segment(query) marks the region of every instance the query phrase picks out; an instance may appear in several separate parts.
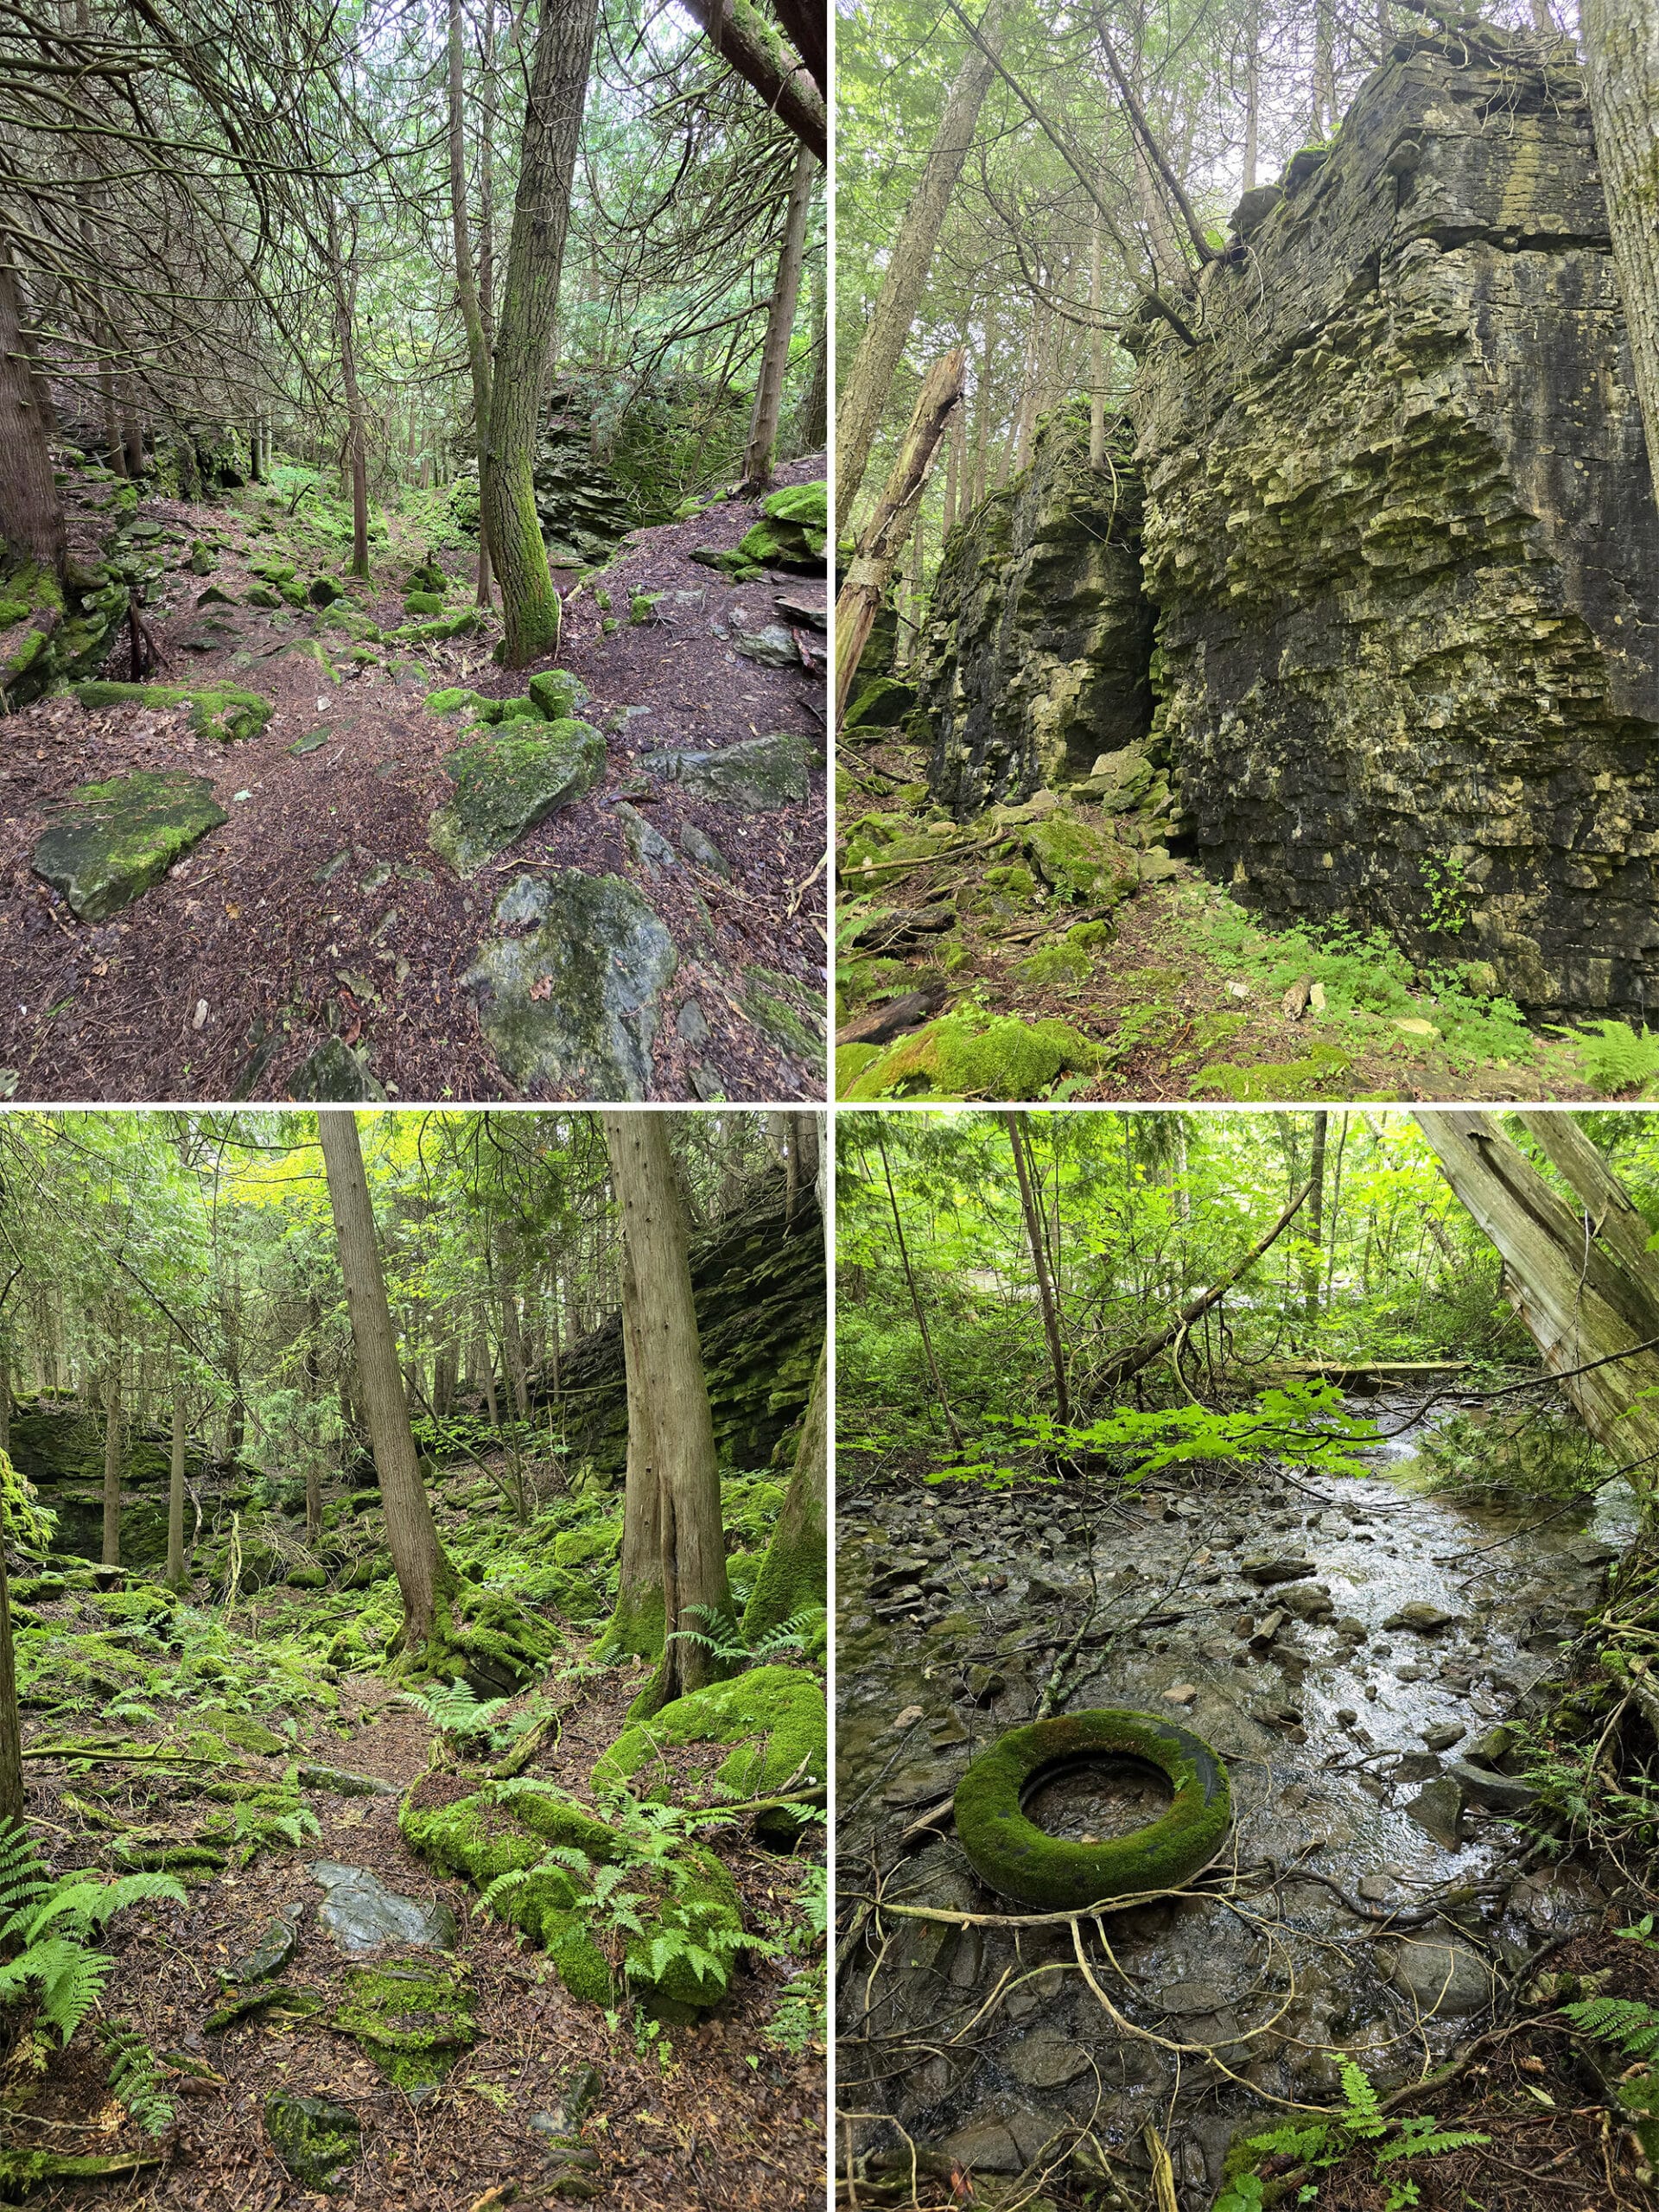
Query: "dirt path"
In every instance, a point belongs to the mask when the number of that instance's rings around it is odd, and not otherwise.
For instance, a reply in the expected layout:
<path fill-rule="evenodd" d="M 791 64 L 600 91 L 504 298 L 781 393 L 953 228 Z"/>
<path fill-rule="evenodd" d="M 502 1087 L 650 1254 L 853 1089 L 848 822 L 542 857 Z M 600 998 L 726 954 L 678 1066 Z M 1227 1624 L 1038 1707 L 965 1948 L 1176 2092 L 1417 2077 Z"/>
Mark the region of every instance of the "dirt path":
<path fill-rule="evenodd" d="M 822 741 L 823 677 L 810 626 L 797 630 L 812 665 L 767 666 L 736 653 L 726 632 L 778 622 L 775 594 L 823 597 L 823 582 L 781 573 L 741 587 L 689 557 L 696 547 L 733 548 L 760 517 L 756 501 L 721 503 L 695 519 L 636 533 L 604 574 L 572 597 L 557 662 L 588 688 L 583 715 L 607 735 L 607 769 L 597 788 L 522 836 L 489 869 L 464 883 L 428 845 L 427 820 L 452 788 L 440 764 L 458 742 L 458 723 L 426 711 L 427 694 L 458 683 L 493 696 L 521 696 L 532 671 L 502 672 L 489 658 L 499 619 L 474 636 L 420 649 L 355 634 L 333 611 L 248 606 L 252 563 L 272 554 L 340 579 L 345 557 L 257 486 L 211 505 L 149 500 L 137 520 L 170 561 L 148 613 L 166 658 L 159 681 L 232 683 L 268 696 L 275 709 L 259 737 L 228 747 L 190 734 L 187 712 L 125 704 L 86 711 L 72 695 L 45 698 L 7 718 L 0 825 L 0 1083 L 26 1099 L 282 1098 L 314 1049 L 333 1036 L 355 1046 L 385 1095 L 407 1101 L 585 1095 L 580 1084 L 516 1084 L 491 1049 L 467 975 L 492 931 L 491 906 L 516 875 L 556 868 L 617 876 L 639 889 L 672 939 L 675 970 L 656 1004 L 645 1096 L 664 1099 L 822 1096 L 823 1072 L 801 1042 L 823 1031 L 825 805 L 818 772 L 806 799 L 756 812 L 701 798 L 638 766 L 654 748 L 712 748 L 778 731 Z M 59 804 L 79 785 L 137 769 L 182 770 L 207 778 L 227 818 L 164 879 L 108 922 L 80 922 L 31 868 L 33 849 Z M 404 579 L 427 548 L 404 540 L 395 517 L 393 544 L 375 550 L 370 588 L 353 587 L 341 606 L 386 632 L 404 622 Z M 671 861 L 636 860 L 616 808 L 625 800 L 668 841 Z M 464 605 L 470 555 L 448 550 L 451 612 Z M 217 565 L 207 576 L 181 568 L 194 537 L 211 543 Z M 724 856 L 729 880 L 686 850 L 699 831 Z M 809 459 L 780 472 L 779 483 L 812 480 L 823 467 Z M 645 622 L 627 619 L 639 594 L 664 595 Z M 126 675 L 124 645 L 105 673 Z"/>
<path fill-rule="evenodd" d="M 505 1923 L 472 1912 L 477 1898 L 464 1883 L 441 1879 L 408 1849 L 397 1830 L 398 1796 L 346 1797 L 307 1793 L 322 1831 L 299 1851 L 262 1854 L 251 1867 L 192 1890 L 188 1908 L 159 1907 L 116 1923 L 107 1947 L 118 1955 L 103 2010 L 134 2023 L 156 2050 L 181 2050 L 222 2079 L 176 2081 L 180 2117 L 162 2167 L 127 2181 L 46 2187 L 32 2202 L 86 2212 L 115 2203 L 251 2212 L 315 2202 L 416 2212 L 467 2212 L 493 2189 L 522 2202 L 543 2202 L 546 2146 L 530 2123 L 560 2104 L 561 2084 L 583 2063 L 597 2066 L 603 2084 L 583 2139 L 599 2154 L 596 2203 L 614 2212 L 816 2212 L 823 2199 L 823 2063 L 821 2051 L 792 2059 L 761 2035 L 786 1968 L 757 1958 L 707 2020 L 651 2040 L 575 1999 Z M 398 1895 L 451 1908 L 476 1999 L 477 2045 L 436 2089 L 417 2101 L 384 2080 L 352 2039 L 312 2021 L 264 2015 L 207 2034 L 200 2024 L 226 1999 L 217 1973 L 250 1954 L 274 1919 L 298 1910 L 300 1947 L 283 1980 L 339 2003 L 346 1961 L 315 1917 L 323 1893 L 307 1867 L 322 1859 L 367 1869 Z M 427 1768 L 432 1736 L 423 1719 L 377 1680 L 349 1676 L 341 1682 L 340 1721 L 302 1731 L 297 1753 L 408 1788 Z M 322 2199 L 295 2182 L 270 2151 L 261 2115 L 275 2089 L 346 2102 L 362 2122 L 362 2152 L 334 2195 Z M 27 2147 L 119 2149 L 137 2143 L 130 2128 L 99 2133 L 98 2115 L 109 2108 L 94 2047 L 84 2034 L 13 2135 Z M 594 1758 L 613 1738 L 637 1681 L 618 1672 L 588 1682 L 556 1751 L 531 1769 L 581 1793 Z M 107 1863 L 77 1813 L 61 1805 L 62 1772 L 33 1764 L 28 1817 L 54 1851 L 54 1867 Z M 791 1892 L 780 1861 L 724 1830 L 717 1846 L 741 1892 L 747 1926 L 766 1929 L 775 1897 Z M 143 1770 L 103 1766 L 73 1778 L 73 1791 L 148 1821 L 168 1813 L 130 1809 Z M 278 1781 L 284 1760 L 247 1761 Z M 183 1833 L 200 1811 L 188 1802 L 177 1809 Z"/>

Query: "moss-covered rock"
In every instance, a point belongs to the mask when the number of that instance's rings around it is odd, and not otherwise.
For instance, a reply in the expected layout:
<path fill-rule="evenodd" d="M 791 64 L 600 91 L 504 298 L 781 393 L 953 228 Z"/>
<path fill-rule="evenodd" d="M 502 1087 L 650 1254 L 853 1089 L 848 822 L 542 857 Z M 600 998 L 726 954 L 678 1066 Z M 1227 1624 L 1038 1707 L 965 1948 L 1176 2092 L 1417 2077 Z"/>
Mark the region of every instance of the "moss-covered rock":
<path fill-rule="evenodd" d="M 223 742 L 248 740 L 263 733 L 272 711 L 271 701 L 258 694 L 231 685 L 184 686 L 95 681 L 79 684 L 75 694 L 83 709 L 92 709 L 128 703 L 162 710 L 182 707 L 190 709 L 190 726 L 195 734 Z"/>
<path fill-rule="evenodd" d="M 627 1934 L 621 1969 L 628 1983 L 661 2017 L 685 2017 L 720 2001 L 743 1928 L 735 1887 L 719 1860 L 699 1847 L 682 1844 L 665 1861 L 550 1785 L 524 1782 L 493 1784 L 469 1796 L 442 1803 L 447 1787 L 440 1777 L 428 1777 L 412 1789 L 400 1810 L 399 1827 L 410 1847 L 435 1865 L 484 1889 L 510 1874 L 492 1899 L 492 1909 L 543 1946 L 571 1993 L 594 2004 L 609 2002 L 615 1980 L 599 1939 L 607 1935 L 604 1910 L 573 1855 L 594 1867 L 622 1866 L 630 1870 L 626 1887 L 645 1901 L 637 1910 L 642 1931 Z"/>
<path fill-rule="evenodd" d="M 867 683 L 853 696 L 842 721 L 843 731 L 851 732 L 861 728 L 892 728 L 900 724 L 917 704 L 918 696 L 913 685 L 887 676 L 879 677 Z"/>
<path fill-rule="evenodd" d="M 406 2090 L 437 2082 L 478 2039 L 468 1968 L 456 1961 L 439 1964 L 431 1954 L 412 1953 L 346 1968 L 344 2000 L 333 2016 L 333 2026 L 353 2037 L 385 2077 Z"/>
<path fill-rule="evenodd" d="M 1017 1019 L 964 1012 L 943 1016 L 861 1063 L 844 1050 L 837 1053 L 838 1096 L 853 1101 L 922 1095 L 951 1098 L 1032 1099 L 1067 1069 L 1088 1071 L 1098 1064 L 1101 1049 L 1072 1027 L 1052 1018 L 1029 1023 Z"/>
<path fill-rule="evenodd" d="M 712 752 L 664 751 L 643 754 L 637 764 L 642 772 L 681 784 L 696 796 L 733 804 L 747 811 L 765 811 L 804 802 L 810 795 L 811 771 L 822 760 L 822 750 L 816 740 L 792 733 L 777 733 L 741 740 Z"/>
<path fill-rule="evenodd" d="M 1117 903 L 1137 887 L 1141 869 L 1135 851 L 1109 836 L 1079 821 L 1055 813 L 1029 826 L 1024 847 L 1034 868 L 1057 897 L 1097 905 Z"/>
<path fill-rule="evenodd" d="M 810 1790 L 827 1778 L 827 1713 L 822 1684 L 804 1669 L 765 1665 L 661 1706 L 650 1719 L 626 1728 L 594 1765 L 592 1777 L 596 1790 L 636 1784 L 636 1793 L 667 1802 L 674 1792 L 666 1769 L 658 1772 L 660 1746 L 703 1743 L 734 1746 L 712 1776 L 715 1796 L 745 1802 L 789 1790 Z M 768 1827 L 785 1836 L 793 1834 L 797 1819 L 784 1808 Z"/>
<path fill-rule="evenodd" d="M 387 631 L 385 634 L 388 639 L 411 645 L 419 645 L 447 642 L 457 637 L 473 633 L 481 626 L 482 616 L 477 608 L 467 608 L 452 616 L 405 625 Z"/>
<path fill-rule="evenodd" d="M 265 2099 L 264 2114 L 266 2134 L 277 2157 L 293 2177 L 308 2188 L 334 2194 L 346 2187 L 349 2171 L 360 2152 L 360 2124 L 352 2109 L 332 2101 L 274 2092 Z"/>
<path fill-rule="evenodd" d="M 214 800 L 210 779 L 179 772 L 137 771 L 130 774 L 80 786 L 70 794 L 63 813 L 37 842 L 33 856 L 34 869 L 62 894 L 79 918 L 94 921 L 106 919 L 162 878 L 175 861 L 228 817 Z"/>
<path fill-rule="evenodd" d="M 958 1837 L 978 1876 L 999 1893 L 1039 1911 L 1071 1911 L 1100 1902 L 1179 1886 L 1215 1859 L 1231 1826 L 1230 1788 L 1224 1766 L 1204 1740 L 1159 1716 L 1120 1709 L 1098 1709 L 1040 1721 L 1010 1731 L 970 1764 L 955 1792 L 954 1817 Z M 1095 1760 L 1130 1758 L 1159 1770 L 1173 1787 L 1173 1801 L 1159 1820 L 1132 1834 L 1097 1844 L 1051 1837 L 1025 1815 L 1023 1804 L 1046 1776 Z"/>
<path fill-rule="evenodd" d="M 605 742 L 598 731 L 584 721 L 569 720 L 537 726 L 536 734 L 507 733 L 482 739 L 447 756 L 442 766 L 455 787 L 454 798 L 435 811 L 429 822 L 429 842 L 461 877 L 471 877 L 527 830 L 559 807 L 587 793 L 603 776 L 606 762 Z"/>
<path fill-rule="evenodd" d="M 556 669 L 534 673 L 528 681 L 526 693 L 543 718 L 556 722 L 575 715 L 588 703 L 589 694 L 581 679 L 569 671 Z"/>
<path fill-rule="evenodd" d="M 416 591 L 407 594 L 404 602 L 404 610 L 407 615 L 418 618 L 441 616 L 444 610 L 445 601 L 442 593 Z"/>

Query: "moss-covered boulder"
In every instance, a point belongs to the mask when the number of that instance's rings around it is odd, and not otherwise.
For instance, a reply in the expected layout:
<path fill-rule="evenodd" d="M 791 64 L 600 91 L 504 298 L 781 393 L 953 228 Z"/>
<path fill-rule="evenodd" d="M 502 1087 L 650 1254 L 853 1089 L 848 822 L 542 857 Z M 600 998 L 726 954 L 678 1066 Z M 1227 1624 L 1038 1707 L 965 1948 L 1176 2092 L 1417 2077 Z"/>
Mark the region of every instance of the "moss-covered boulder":
<path fill-rule="evenodd" d="M 1031 824 L 1026 834 L 1025 849 L 1035 869 L 1056 897 L 1097 905 L 1116 904 L 1134 891 L 1140 881 L 1140 866 L 1136 853 L 1111 836 L 1077 820 L 1056 813 Z"/>
<path fill-rule="evenodd" d="M 298 2096 L 276 2091 L 266 2097 L 264 2115 L 266 2133 L 275 2153 L 293 2177 L 308 2188 L 332 2194 L 342 2190 L 360 2151 L 360 2123 L 352 2108 L 329 2100 Z"/>
<path fill-rule="evenodd" d="M 471 634 L 480 626 L 482 617 L 477 607 L 468 607 L 451 616 L 404 625 L 385 632 L 388 639 L 411 645 L 447 642 L 459 636 Z"/>
<path fill-rule="evenodd" d="M 405 580 L 406 591 L 414 594 L 436 594 L 441 603 L 450 585 L 446 571 L 429 555 L 427 559 L 412 569 Z"/>
<path fill-rule="evenodd" d="M 588 703 L 589 694 L 581 679 L 569 671 L 555 669 L 536 672 L 529 678 L 527 694 L 544 718 L 556 721 L 575 715 Z"/>
<path fill-rule="evenodd" d="M 827 1778 L 827 1712 L 823 1687 L 816 1676 L 800 1669 L 766 1665 L 669 1702 L 649 1719 L 626 1729 L 593 1768 L 595 1789 L 631 1787 L 635 1794 L 665 1802 L 675 1794 L 673 1777 L 661 1755 L 664 1747 L 709 1743 L 734 1747 L 712 1774 L 713 1796 L 739 1802 L 818 1788 Z M 781 1806 L 760 1818 L 761 1832 L 788 1839 L 798 1827 L 798 1816 Z"/>
<path fill-rule="evenodd" d="M 232 685 L 183 686 L 94 681 L 78 685 L 75 696 L 83 708 L 92 709 L 130 703 L 160 710 L 182 707 L 190 709 L 190 727 L 195 734 L 224 742 L 251 739 L 263 733 L 272 711 L 271 702 L 260 695 Z"/>
<path fill-rule="evenodd" d="M 383 1101 L 387 1094 L 370 1068 L 366 1048 L 351 1046 L 337 1037 L 328 1037 L 319 1044 L 288 1079 L 289 1096 L 297 1100 L 337 1103 Z"/>
<path fill-rule="evenodd" d="M 688 2018 L 721 2000 L 744 1931 L 735 1886 L 720 1860 L 698 1846 L 680 1844 L 668 1853 L 605 1821 L 551 1785 L 525 1780 L 493 1784 L 457 1798 L 453 1777 L 433 1773 L 415 1784 L 400 1809 L 399 1828 L 411 1848 L 436 1866 L 490 1891 L 490 1908 L 543 1946 L 572 1995 L 597 2005 L 611 2002 L 616 1981 L 604 1944 L 621 1953 L 620 1977 L 661 2018 Z M 594 1887 L 594 1869 L 624 1867 L 638 1931 L 615 1920 Z"/>
<path fill-rule="evenodd" d="M 1097 1065 L 1101 1050 L 1078 1030 L 1054 1018 L 1034 1021 L 964 1012 L 944 1015 L 886 1049 L 844 1048 L 837 1053 L 838 1096 L 855 1101 L 916 1096 L 1020 1101 L 1037 1097 L 1066 1070 L 1087 1072 Z"/>
<path fill-rule="evenodd" d="M 644 772 L 679 783 L 696 796 L 738 806 L 745 811 L 765 811 L 804 802 L 810 795 L 811 770 L 822 760 L 821 748 L 815 739 L 791 733 L 778 733 L 743 739 L 713 751 L 662 751 L 642 755 L 638 765 Z"/>
<path fill-rule="evenodd" d="M 953 1810 L 957 1835 L 979 1878 L 999 1893 L 1039 1911 L 1063 1911 L 1179 1886 L 1212 1862 L 1231 1826 L 1230 1788 L 1224 1765 L 1204 1740 L 1157 1715 L 1109 1707 L 1062 1716 L 1011 1730 L 969 1765 L 957 1789 Z M 1023 1805 L 1046 1778 L 1084 1764 L 1128 1758 L 1165 1775 L 1175 1794 L 1164 1815 L 1144 1828 L 1103 1842 L 1084 1843 L 1050 1836 L 1026 1815 Z"/>
<path fill-rule="evenodd" d="M 441 592 L 414 591 L 408 594 L 404 601 L 404 612 L 411 616 L 420 618 L 440 616 L 443 613 L 445 602 Z"/>
<path fill-rule="evenodd" d="M 543 1086 L 556 1096 L 639 1100 L 648 1096 L 653 1076 L 652 1048 L 658 1026 L 661 994 L 674 975 L 677 957 L 669 932 L 639 893 L 622 878 L 561 870 L 517 878 L 497 903 L 495 919 L 503 927 L 539 921 L 531 934 L 486 940 L 462 982 L 479 999 L 480 1025 L 506 1075 L 522 1091 Z"/>
<path fill-rule="evenodd" d="M 601 734 L 587 722 L 570 719 L 537 726 L 535 731 L 489 736 L 448 754 L 442 766 L 455 787 L 454 797 L 435 812 L 429 823 L 429 841 L 461 877 L 473 876 L 524 832 L 559 807 L 585 794 L 602 778 L 607 762 Z"/>
<path fill-rule="evenodd" d="M 311 605 L 319 608 L 327 608 L 346 596 L 346 588 L 334 576 L 324 574 L 312 578 L 306 588 L 306 597 Z"/>
<path fill-rule="evenodd" d="M 918 703 L 915 686 L 888 676 L 879 676 L 864 685 L 854 696 L 842 720 L 842 731 L 896 728 Z"/>
<path fill-rule="evenodd" d="M 35 870 L 63 895 L 79 919 L 98 921 L 109 918 L 162 879 L 175 861 L 228 817 L 215 802 L 210 780 L 180 772 L 137 771 L 130 774 L 80 786 L 69 795 L 64 812 L 40 839 L 32 855 Z"/>
<path fill-rule="evenodd" d="M 347 1967 L 344 1976 L 345 1999 L 333 2017 L 333 2026 L 353 2037 L 383 2075 L 406 2091 L 438 2082 L 478 2038 L 469 1971 L 464 1964 L 449 1959 L 441 1963 L 429 1954 L 413 1953 Z"/>

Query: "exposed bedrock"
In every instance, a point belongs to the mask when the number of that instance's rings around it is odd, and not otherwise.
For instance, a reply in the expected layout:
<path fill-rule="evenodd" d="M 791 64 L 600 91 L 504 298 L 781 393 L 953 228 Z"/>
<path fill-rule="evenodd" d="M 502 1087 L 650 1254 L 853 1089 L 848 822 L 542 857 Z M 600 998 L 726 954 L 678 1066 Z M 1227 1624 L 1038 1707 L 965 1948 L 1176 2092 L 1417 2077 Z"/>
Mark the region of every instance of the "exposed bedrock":
<path fill-rule="evenodd" d="M 1381 924 L 1413 957 L 1463 964 L 1535 1012 L 1646 1014 L 1659 997 L 1659 528 L 1587 111 L 1577 69 L 1527 60 L 1530 43 L 1489 31 L 1402 41 L 1365 85 L 1330 147 L 1306 149 L 1235 218 L 1243 234 L 1186 305 L 1195 346 L 1160 319 L 1132 325 L 1144 588 L 1156 612 L 1158 724 L 1201 864 L 1271 920 Z M 960 812 L 1084 772 L 1085 753 L 1120 749 L 1146 696 L 1116 636 L 1068 651 L 1059 613 L 1101 548 L 1043 577 L 1044 550 L 1080 537 L 1112 487 L 1088 468 L 1073 426 L 1066 468 L 1048 457 L 963 526 L 942 569 L 925 704 L 935 732 L 934 796 Z M 963 573 L 1001 627 L 964 619 Z M 993 735 L 974 750 L 975 702 L 979 709 Z"/>

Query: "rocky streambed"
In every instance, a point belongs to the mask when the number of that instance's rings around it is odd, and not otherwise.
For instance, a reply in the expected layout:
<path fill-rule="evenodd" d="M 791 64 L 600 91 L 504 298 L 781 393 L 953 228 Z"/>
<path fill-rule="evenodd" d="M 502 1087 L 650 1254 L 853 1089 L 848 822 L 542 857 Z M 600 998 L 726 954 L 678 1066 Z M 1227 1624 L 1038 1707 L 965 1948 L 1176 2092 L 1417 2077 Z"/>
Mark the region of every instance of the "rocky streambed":
<path fill-rule="evenodd" d="M 1131 1497 L 1058 1484 L 990 1495 L 961 1487 L 844 1490 L 839 1531 L 839 1885 L 857 1938 L 844 1948 L 839 2005 L 840 2153 L 871 2177 L 917 2155 L 939 2177 L 969 2167 L 982 2199 L 995 2202 L 998 2175 L 1111 2176 L 1130 2202 L 1142 2196 L 1151 2163 L 1146 2126 L 1166 2133 L 1183 2201 L 1207 2202 L 1240 2124 L 1267 2127 L 1339 2096 L 1338 2056 L 1355 2056 L 1380 2087 L 1407 2081 L 1471 2032 L 1560 1937 L 1592 1922 L 1605 1901 L 1588 1878 L 1538 1856 L 1516 1822 L 1532 1799 L 1505 1727 L 1538 1708 L 1560 1649 L 1599 1599 L 1630 1524 L 1616 1495 L 1590 1512 L 1478 1508 L 1417 1492 L 1400 1479 L 1424 1420 L 1409 1400 L 1370 1401 L 1382 1434 L 1363 1480 L 1253 1479 L 1247 1490 L 1150 1484 Z M 980 1885 L 953 1834 L 946 1802 L 972 1756 L 1035 1713 L 1054 1662 L 1080 1632 L 1063 1710 L 1122 1705 L 1175 1719 L 1208 1740 L 1229 1764 L 1236 1821 L 1228 1853 L 1193 1894 L 1119 1912 L 1083 1935 L 1092 1990 L 1068 1926 L 956 1925 L 870 1910 L 868 1901 L 999 1916 L 1019 1910 Z M 1166 1791 L 1141 1769 L 1087 1770 L 1050 1783 L 1027 1808 L 1050 1833 L 1098 1840 L 1156 1819 Z"/>

